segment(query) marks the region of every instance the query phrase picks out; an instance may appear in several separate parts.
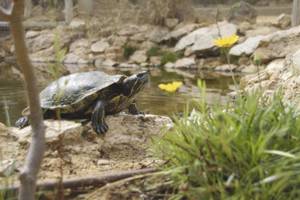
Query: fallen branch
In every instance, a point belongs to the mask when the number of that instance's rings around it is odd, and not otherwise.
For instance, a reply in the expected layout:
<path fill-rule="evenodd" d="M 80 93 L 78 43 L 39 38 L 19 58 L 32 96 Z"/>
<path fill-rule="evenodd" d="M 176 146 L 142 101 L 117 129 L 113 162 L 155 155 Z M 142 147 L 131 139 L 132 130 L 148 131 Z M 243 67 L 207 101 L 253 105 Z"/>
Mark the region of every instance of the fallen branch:
<path fill-rule="evenodd" d="M 64 189 L 74 189 L 88 187 L 98 187 L 106 185 L 107 183 L 111 183 L 117 181 L 128 178 L 138 175 L 140 175 L 148 173 L 152 173 L 157 171 L 157 169 L 153 168 L 144 168 L 146 169 L 133 170 L 116 172 L 112 172 L 108 174 L 100 176 L 95 176 L 78 178 L 66 179 L 62 182 Z M 49 180 L 37 183 L 37 191 L 46 191 L 53 190 L 57 188 L 58 182 L 57 180 Z M 0 192 L 16 193 L 19 188 L 18 184 L 13 186 L 0 188 Z"/>

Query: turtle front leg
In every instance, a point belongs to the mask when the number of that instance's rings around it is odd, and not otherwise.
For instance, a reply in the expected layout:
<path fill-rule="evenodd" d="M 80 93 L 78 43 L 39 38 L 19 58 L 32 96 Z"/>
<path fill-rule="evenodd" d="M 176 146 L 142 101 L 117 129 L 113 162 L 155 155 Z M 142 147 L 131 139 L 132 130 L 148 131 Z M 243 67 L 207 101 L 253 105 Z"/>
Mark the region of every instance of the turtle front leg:
<path fill-rule="evenodd" d="M 136 115 L 141 114 L 145 114 L 143 112 L 139 111 L 135 102 L 131 103 L 128 107 L 128 110 L 130 114 Z"/>
<path fill-rule="evenodd" d="M 108 130 L 108 126 L 105 121 L 105 102 L 101 101 L 98 101 L 96 104 L 92 113 L 91 122 L 92 122 L 92 126 L 94 130 L 97 134 L 103 134 L 107 132 Z"/>

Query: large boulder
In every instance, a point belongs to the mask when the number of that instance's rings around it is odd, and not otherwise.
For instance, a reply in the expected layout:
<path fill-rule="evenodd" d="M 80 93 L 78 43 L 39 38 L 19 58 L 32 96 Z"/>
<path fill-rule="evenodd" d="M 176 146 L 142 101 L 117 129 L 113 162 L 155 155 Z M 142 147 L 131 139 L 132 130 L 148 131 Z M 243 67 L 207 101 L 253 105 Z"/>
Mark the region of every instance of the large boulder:
<path fill-rule="evenodd" d="M 200 26 L 196 24 L 188 24 L 186 25 L 185 25 L 179 28 L 174 30 L 175 31 L 172 31 L 165 36 L 163 38 L 163 42 L 170 42 L 175 41 L 177 42 L 180 38 L 193 31 Z"/>
<path fill-rule="evenodd" d="M 236 25 L 230 23 L 223 21 L 225 22 L 221 22 L 217 24 L 219 25 L 212 25 L 208 27 L 201 28 L 194 31 L 179 40 L 180 41 L 176 44 L 175 49 L 177 51 L 181 51 L 186 49 L 189 48 L 189 54 L 190 54 L 197 52 L 201 52 L 199 53 L 205 52 L 211 50 L 215 47 L 214 42 L 214 40 L 220 37 L 220 34 L 222 37 L 229 36 L 230 36 L 237 33 L 237 29 Z"/>
<path fill-rule="evenodd" d="M 100 40 L 100 41 L 93 43 L 91 47 L 91 51 L 94 53 L 101 53 L 105 52 L 106 49 L 109 48 L 110 44 L 109 46 L 109 43 L 103 40 Z"/>
<path fill-rule="evenodd" d="M 270 59 L 283 58 L 292 53 L 296 52 L 300 47 L 300 27 L 296 27 L 286 30 L 277 31 L 273 33 L 267 35 L 261 36 L 263 35 L 248 38 L 246 41 L 235 46 L 231 49 L 229 53 L 234 56 L 251 55 L 258 49 L 268 50 L 268 52 L 272 52 L 271 55 L 267 55 Z M 260 50 L 258 51 L 264 51 Z"/>

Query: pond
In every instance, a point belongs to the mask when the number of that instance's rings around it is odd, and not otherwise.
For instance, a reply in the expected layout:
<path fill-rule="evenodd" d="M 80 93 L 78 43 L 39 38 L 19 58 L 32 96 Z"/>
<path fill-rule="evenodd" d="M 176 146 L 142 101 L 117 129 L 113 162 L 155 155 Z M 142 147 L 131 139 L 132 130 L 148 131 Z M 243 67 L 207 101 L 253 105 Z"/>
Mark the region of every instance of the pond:
<path fill-rule="evenodd" d="M 230 88 L 233 88 L 233 82 L 231 76 L 227 74 L 221 74 L 204 71 L 195 71 L 169 70 L 157 68 L 150 69 L 151 76 L 149 82 L 142 92 L 138 95 L 137 100 L 140 109 L 146 113 L 165 115 L 171 116 L 179 113 L 185 110 L 187 103 L 199 98 L 199 91 L 197 85 L 197 80 L 200 79 L 206 81 L 207 91 L 207 100 L 210 104 L 222 102 L 220 103 L 226 102 L 226 94 L 230 92 Z M 0 122 L 4 123 L 7 125 L 14 125 L 15 120 L 19 117 L 21 112 L 26 106 L 26 95 L 22 81 L 8 80 L 1 78 L 0 81 Z M 175 93 L 170 94 L 162 91 L 158 88 L 158 84 L 170 82 L 172 81 L 182 81 L 184 85 Z M 141 71 L 142 69 L 129 70 L 127 69 L 119 70 L 121 69 L 111 69 L 103 68 L 102 70 L 110 74 L 124 74 L 129 75 L 137 71 Z M 44 86 L 40 86 L 41 91 Z"/>

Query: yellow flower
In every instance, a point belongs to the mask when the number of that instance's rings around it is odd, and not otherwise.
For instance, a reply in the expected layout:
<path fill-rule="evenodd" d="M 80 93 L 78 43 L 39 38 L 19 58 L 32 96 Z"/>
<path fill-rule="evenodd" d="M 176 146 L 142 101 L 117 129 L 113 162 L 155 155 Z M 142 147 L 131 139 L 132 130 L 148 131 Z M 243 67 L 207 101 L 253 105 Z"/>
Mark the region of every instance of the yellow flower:
<path fill-rule="evenodd" d="M 235 33 L 234 35 L 226 37 L 219 38 L 214 40 L 214 44 L 219 47 L 222 48 L 228 48 L 235 44 L 239 39 L 239 35 L 238 37 Z"/>
<path fill-rule="evenodd" d="M 177 91 L 183 84 L 182 82 L 178 81 L 174 81 L 171 83 L 163 84 L 159 84 L 158 87 L 162 90 L 172 93 Z"/>

